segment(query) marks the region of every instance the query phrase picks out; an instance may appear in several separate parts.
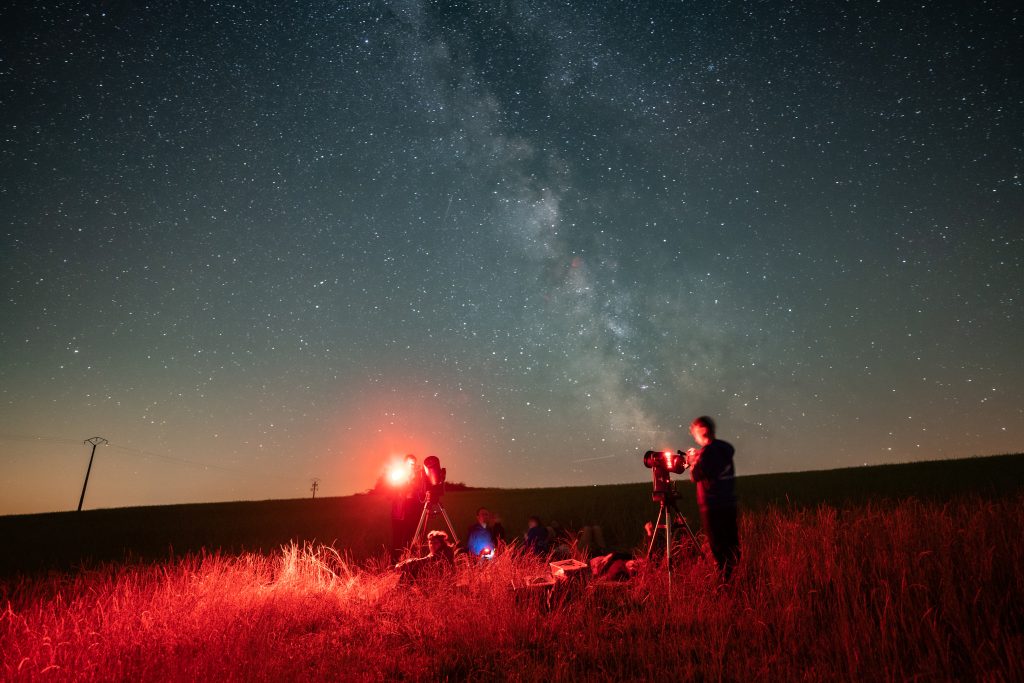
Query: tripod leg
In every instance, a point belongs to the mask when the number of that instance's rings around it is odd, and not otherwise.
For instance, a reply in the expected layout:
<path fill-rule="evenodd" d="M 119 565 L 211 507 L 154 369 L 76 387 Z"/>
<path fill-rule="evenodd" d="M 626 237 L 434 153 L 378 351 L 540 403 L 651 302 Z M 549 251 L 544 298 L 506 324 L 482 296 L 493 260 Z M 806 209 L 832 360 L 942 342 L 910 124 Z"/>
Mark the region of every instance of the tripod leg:
<path fill-rule="evenodd" d="M 651 537 L 646 555 L 646 559 L 650 560 L 657 537 L 658 529 L 662 521 L 662 517 L 665 512 L 664 504 L 659 510 L 658 516 L 651 533 Z"/>
<path fill-rule="evenodd" d="M 666 570 L 668 581 L 669 600 L 671 601 L 671 577 L 672 573 L 671 560 L 672 538 L 672 515 L 665 509 L 665 523 L 666 545 Z"/>
<path fill-rule="evenodd" d="M 424 503 L 423 509 L 415 531 L 410 543 L 410 547 L 414 547 L 420 544 L 420 536 L 421 532 L 425 532 L 429 509 L 429 501 Z"/>
<path fill-rule="evenodd" d="M 441 503 L 438 503 L 438 507 L 448 527 L 448 529 L 451 535 L 451 539 L 453 543 L 457 544 L 460 542 L 454 530 L 454 528 L 445 508 Z"/>
<path fill-rule="evenodd" d="M 701 555 L 707 558 L 702 546 L 683 515 L 679 512 L 677 508 L 673 507 L 673 511 L 676 517 L 677 525 L 682 526 L 696 549 Z"/>

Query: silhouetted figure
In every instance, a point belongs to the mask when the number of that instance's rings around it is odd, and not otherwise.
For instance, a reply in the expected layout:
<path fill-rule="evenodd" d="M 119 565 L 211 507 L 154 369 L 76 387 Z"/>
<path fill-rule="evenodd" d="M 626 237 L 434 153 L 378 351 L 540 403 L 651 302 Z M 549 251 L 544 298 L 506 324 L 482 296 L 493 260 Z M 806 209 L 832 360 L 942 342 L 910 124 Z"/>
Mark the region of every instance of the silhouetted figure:
<path fill-rule="evenodd" d="M 545 556 L 548 551 L 548 529 L 543 524 L 538 516 L 530 516 L 528 519 L 528 529 L 525 535 L 525 546 L 528 552 L 538 556 Z"/>
<path fill-rule="evenodd" d="M 395 488 L 392 500 L 391 514 L 392 530 L 392 561 L 397 562 L 404 550 L 411 542 L 421 513 L 424 487 L 421 468 L 416 466 L 417 462 L 416 457 L 410 454 L 405 457 L 403 464 L 405 479 L 394 484 Z"/>
<path fill-rule="evenodd" d="M 695 419 L 690 426 L 690 432 L 700 449 L 691 448 L 687 452 L 687 463 L 690 467 L 691 478 L 696 485 L 697 500 L 702 519 L 702 524 L 715 560 L 724 581 L 729 580 L 740 556 L 737 517 L 737 499 L 735 493 L 734 449 L 732 445 L 716 438 L 714 421 L 710 417 L 702 416 Z"/>
<path fill-rule="evenodd" d="M 395 565 L 395 569 L 401 573 L 400 583 L 411 583 L 425 579 L 437 578 L 454 569 L 454 551 L 448 540 L 448 535 L 443 531 L 435 530 L 427 533 L 428 556 L 408 559 Z"/>

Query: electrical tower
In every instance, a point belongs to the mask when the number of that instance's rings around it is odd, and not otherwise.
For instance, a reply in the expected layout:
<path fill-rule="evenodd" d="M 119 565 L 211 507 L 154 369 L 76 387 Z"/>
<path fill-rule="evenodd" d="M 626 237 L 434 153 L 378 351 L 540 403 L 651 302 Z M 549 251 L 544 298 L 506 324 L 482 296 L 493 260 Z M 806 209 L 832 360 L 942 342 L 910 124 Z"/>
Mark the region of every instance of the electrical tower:
<path fill-rule="evenodd" d="M 313 478 L 311 484 L 312 498 L 315 499 L 316 495 L 319 486 L 320 478 Z"/>
<path fill-rule="evenodd" d="M 81 512 L 83 504 L 90 473 L 97 446 L 106 444 L 109 442 L 104 438 L 100 437 L 92 437 L 84 441 L 83 444 L 92 444 L 92 449 L 80 499 L 79 501 L 77 510 Z"/>

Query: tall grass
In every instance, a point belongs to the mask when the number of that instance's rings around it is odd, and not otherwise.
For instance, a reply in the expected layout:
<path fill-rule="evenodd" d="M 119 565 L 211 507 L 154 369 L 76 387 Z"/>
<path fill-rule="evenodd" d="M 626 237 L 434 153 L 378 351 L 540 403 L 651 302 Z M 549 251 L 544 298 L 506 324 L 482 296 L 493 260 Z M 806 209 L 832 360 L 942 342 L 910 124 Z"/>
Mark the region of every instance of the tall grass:
<path fill-rule="evenodd" d="M 328 547 L 288 545 L 275 554 L 202 554 L 151 566 L 110 566 L 74 576 L 58 574 L 3 583 L 0 622 L 0 678 L 7 680 L 434 680 L 470 678 L 520 680 L 1024 680 L 1024 560 L 1018 540 L 1024 536 L 1024 495 L 993 501 L 967 496 L 948 503 L 909 501 L 844 508 L 794 509 L 771 507 L 741 517 L 744 558 L 731 586 L 720 586 L 713 568 L 700 561 L 676 569 L 670 595 L 664 571 L 652 566 L 627 583 L 560 586 L 550 597 L 510 589 L 514 579 L 544 571 L 542 562 L 511 553 L 482 568 L 463 568 L 442 581 L 406 587 L 378 561 L 359 565 Z"/>

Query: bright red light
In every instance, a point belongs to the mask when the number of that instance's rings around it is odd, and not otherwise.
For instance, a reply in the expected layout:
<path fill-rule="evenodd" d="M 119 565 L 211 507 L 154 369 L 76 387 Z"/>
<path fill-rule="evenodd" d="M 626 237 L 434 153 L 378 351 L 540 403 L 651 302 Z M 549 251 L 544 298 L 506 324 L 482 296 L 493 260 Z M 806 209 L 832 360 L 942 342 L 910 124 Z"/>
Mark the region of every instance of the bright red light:
<path fill-rule="evenodd" d="M 409 467 L 403 463 L 397 463 L 389 467 L 387 474 L 387 479 L 390 484 L 394 486 L 400 486 L 409 481 L 410 477 Z"/>

